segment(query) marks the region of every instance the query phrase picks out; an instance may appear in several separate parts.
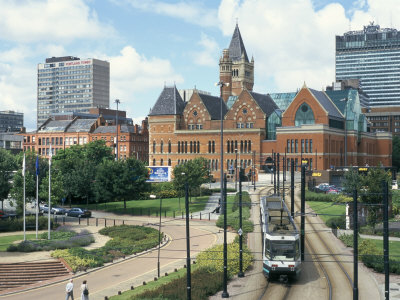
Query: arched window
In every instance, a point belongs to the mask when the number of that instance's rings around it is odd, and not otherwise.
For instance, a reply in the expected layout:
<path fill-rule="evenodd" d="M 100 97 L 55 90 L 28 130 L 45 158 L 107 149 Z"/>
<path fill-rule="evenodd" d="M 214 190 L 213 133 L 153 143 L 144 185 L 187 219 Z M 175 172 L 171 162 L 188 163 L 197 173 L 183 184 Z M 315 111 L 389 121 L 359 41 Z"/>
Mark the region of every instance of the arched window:
<path fill-rule="evenodd" d="M 299 107 L 299 108 L 296 113 L 295 118 L 295 126 L 300 126 L 304 124 L 314 124 L 315 122 L 314 114 L 311 108 L 308 104 L 304 103 Z"/>
<path fill-rule="evenodd" d="M 163 153 L 163 141 L 161 141 L 160 146 L 160 153 Z"/>
<path fill-rule="evenodd" d="M 243 141 L 240 141 L 240 152 L 243 153 Z"/>
<path fill-rule="evenodd" d="M 187 145 L 187 141 L 185 141 L 185 152 L 186 154 L 188 149 Z"/>
<path fill-rule="evenodd" d="M 211 153 L 211 141 L 209 141 L 208 144 L 208 152 Z"/>
<path fill-rule="evenodd" d="M 212 141 L 212 153 L 215 153 L 215 141 Z"/>
<path fill-rule="evenodd" d="M 191 154 L 193 150 L 192 145 L 192 141 L 190 141 L 190 152 Z"/>
<path fill-rule="evenodd" d="M 237 140 L 235 140 L 235 149 L 238 149 L 239 152 Z"/>
<path fill-rule="evenodd" d="M 153 153 L 156 153 L 156 141 L 153 141 Z"/>
<path fill-rule="evenodd" d="M 249 140 L 248 143 L 248 151 L 251 152 L 251 140 Z"/>
<path fill-rule="evenodd" d="M 238 150 L 234 148 L 234 143 L 235 142 L 231 141 L 231 151 L 234 152 L 236 150 Z"/>
<path fill-rule="evenodd" d="M 178 142 L 178 152 L 179 154 L 181 150 L 180 147 L 181 149 L 181 144 L 179 140 Z"/>
<path fill-rule="evenodd" d="M 201 142 L 197 141 L 197 153 L 200 153 L 200 143 Z"/>
<path fill-rule="evenodd" d="M 157 165 L 156 164 L 156 160 L 154 158 L 153 160 L 153 166 Z"/>
<path fill-rule="evenodd" d="M 171 166 L 171 159 L 168 159 L 168 166 Z"/>
<path fill-rule="evenodd" d="M 246 154 L 247 150 L 247 139 L 244 143 L 244 151 Z"/>
<path fill-rule="evenodd" d="M 230 153 L 230 143 L 231 142 L 227 141 L 227 153 Z"/>
<path fill-rule="evenodd" d="M 168 141 L 168 153 L 171 153 L 171 141 Z"/>
<path fill-rule="evenodd" d="M 160 165 L 163 166 L 163 159 L 160 160 Z"/>

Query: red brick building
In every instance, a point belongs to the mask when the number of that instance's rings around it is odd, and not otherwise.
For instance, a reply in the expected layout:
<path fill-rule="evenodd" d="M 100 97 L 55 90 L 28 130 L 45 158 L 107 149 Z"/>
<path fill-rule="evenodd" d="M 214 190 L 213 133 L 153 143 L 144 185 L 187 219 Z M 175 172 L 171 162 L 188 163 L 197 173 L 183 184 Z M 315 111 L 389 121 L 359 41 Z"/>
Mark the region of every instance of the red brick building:
<path fill-rule="evenodd" d="M 254 79 L 254 59 L 249 62 L 238 26 L 236 26 L 229 48 L 224 50 L 219 63 L 220 81 L 228 84 L 222 87 L 222 98 L 194 92 L 189 101 L 184 103 L 175 87 L 165 87 L 149 114 L 149 165 L 177 165 L 199 156 L 205 157 L 209 162 L 210 169 L 215 179 L 220 177 L 221 160 L 220 144 L 221 114 L 223 119 L 224 135 L 223 144 L 224 160 L 222 166 L 225 172 L 235 169 L 235 161 L 249 172 L 253 164 L 257 174 L 265 169 L 268 159 L 275 153 L 280 153 L 287 164 L 293 160 L 298 167 L 302 158 L 307 158 L 311 169 L 325 169 L 348 165 L 377 165 L 381 163 L 385 166 L 391 166 L 392 138 L 391 133 L 375 132 L 368 132 L 366 118 L 361 112 L 359 96 L 356 90 L 349 90 L 343 100 L 333 94 L 329 97 L 327 92 L 313 90 L 304 85 L 286 109 L 282 111 L 268 94 L 260 94 L 252 91 Z M 283 160 L 279 166 L 283 169 Z"/>
<path fill-rule="evenodd" d="M 106 143 L 106 145 L 113 148 L 113 152 L 115 155 L 116 135 L 116 125 L 111 122 L 107 122 L 101 115 L 96 119 L 84 119 L 80 117 L 76 117 L 72 120 L 54 120 L 50 118 L 35 131 L 27 133 L 23 133 L 24 137 L 23 149 L 34 151 L 40 155 L 48 158 L 50 146 L 54 155 L 61 149 L 65 149 L 73 145 L 83 145 L 91 141 L 103 139 Z M 125 159 L 132 156 L 145 162 L 148 162 L 148 139 L 147 120 L 143 120 L 141 126 L 137 125 L 121 124 L 118 125 L 118 146 L 120 150 L 118 153 L 120 159 Z"/>

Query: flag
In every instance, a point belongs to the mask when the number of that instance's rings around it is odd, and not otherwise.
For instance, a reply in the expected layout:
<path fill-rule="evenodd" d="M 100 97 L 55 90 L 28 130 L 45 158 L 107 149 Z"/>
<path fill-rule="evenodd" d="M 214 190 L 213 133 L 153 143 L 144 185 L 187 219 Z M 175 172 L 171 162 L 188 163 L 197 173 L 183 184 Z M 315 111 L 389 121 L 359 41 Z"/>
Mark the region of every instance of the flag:
<path fill-rule="evenodd" d="M 40 171 L 39 168 L 39 158 L 37 154 L 36 163 L 36 176 L 39 176 Z"/>
<path fill-rule="evenodd" d="M 52 148 L 50 143 L 49 156 L 49 166 L 51 166 L 52 160 Z"/>
<path fill-rule="evenodd" d="M 22 172 L 22 176 L 26 177 L 25 176 L 25 152 L 23 157 Z"/>

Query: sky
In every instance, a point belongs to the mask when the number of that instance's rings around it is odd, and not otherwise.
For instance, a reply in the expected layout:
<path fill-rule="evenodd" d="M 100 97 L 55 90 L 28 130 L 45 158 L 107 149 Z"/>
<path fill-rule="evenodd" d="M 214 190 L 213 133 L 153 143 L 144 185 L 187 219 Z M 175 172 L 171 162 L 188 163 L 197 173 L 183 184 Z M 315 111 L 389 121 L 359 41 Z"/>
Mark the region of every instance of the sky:
<path fill-rule="evenodd" d="M 24 126 L 29 130 L 36 129 L 37 75 L 37 64 L 52 56 L 71 56 L 102 59 L 110 62 L 110 107 L 116 109 L 115 99 L 120 99 L 119 109 L 127 111 L 127 116 L 138 122 L 147 115 L 159 96 L 164 86 L 176 85 L 178 89 L 198 88 L 218 96 L 218 88 L 214 85 L 219 79 L 218 63 L 223 49 L 228 48 L 237 21 L 249 58 L 254 57 L 255 65 L 255 78 L 254 91 L 260 93 L 293 92 L 305 85 L 320 90 L 334 82 L 335 62 L 335 36 L 351 30 L 360 30 L 372 21 L 383 27 L 400 28 L 400 0 L 236 0 L 18 0 L 0 0 L 0 110 L 12 110 L 24 113 Z"/>

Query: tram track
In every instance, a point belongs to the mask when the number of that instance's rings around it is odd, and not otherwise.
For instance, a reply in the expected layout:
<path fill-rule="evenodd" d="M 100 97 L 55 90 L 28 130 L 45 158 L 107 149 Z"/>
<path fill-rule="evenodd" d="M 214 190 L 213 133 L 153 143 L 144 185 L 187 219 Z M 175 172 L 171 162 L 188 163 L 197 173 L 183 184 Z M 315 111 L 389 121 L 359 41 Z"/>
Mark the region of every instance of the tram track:
<path fill-rule="evenodd" d="M 338 299 L 352 299 L 353 282 L 352 278 L 347 270 L 338 256 L 332 249 L 332 245 L 329 245 L 327 241 L 332 242 L 332 237 L 327 236 L 332 233 L 327 232 L 326 227 L 317 228 L 317 225 L 313 223 L 312 217 L 306 215 L 306 232 L 305 241 L 309 252 L 308 256 L 313 257 L 313 261 L 317 263 L 318 267 L 325 278 L 327 290 L 327 299 L 331 300 Z M 295 203 L 295 210 L 300 211 L 300 205 L 298 197 Z M 307 231 L 307 227 L 312 229 Z M 347 285 L 347 289 L 343 288 Z"/>

